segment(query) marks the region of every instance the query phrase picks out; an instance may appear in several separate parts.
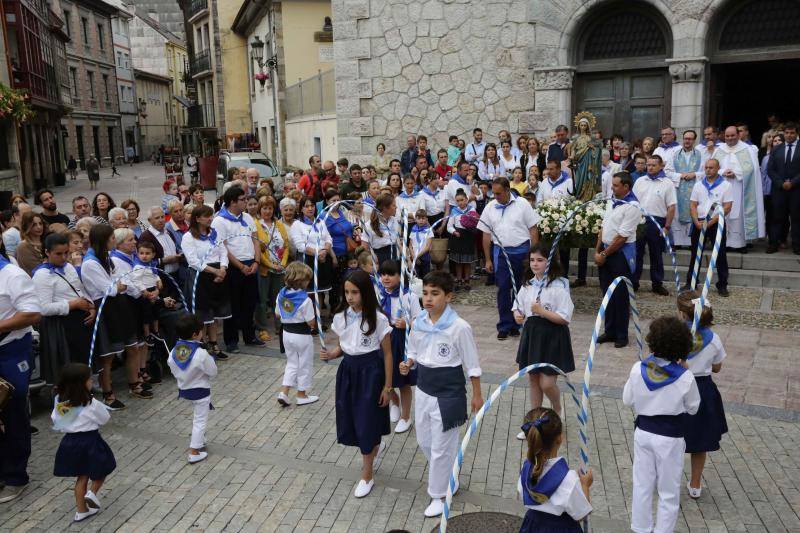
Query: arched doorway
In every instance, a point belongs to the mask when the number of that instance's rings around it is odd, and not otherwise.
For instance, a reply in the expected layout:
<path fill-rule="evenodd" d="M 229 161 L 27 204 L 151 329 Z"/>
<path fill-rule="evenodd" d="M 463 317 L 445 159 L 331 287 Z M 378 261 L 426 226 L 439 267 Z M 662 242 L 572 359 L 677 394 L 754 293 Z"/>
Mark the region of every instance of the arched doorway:
<path fill-rule="evenodd" d="M 725 4 L 710 25 L 707 46 L 711 62 L 708 99 L 708 123 L 724 126 L 740 122 L 748 124 L 754 144 L 759 144 L 762 132 L 767 128 L 767 116 L 775 112 L 783 121 L 800 119 L 800 94 L 796 82 L 800 76 L 800 0 L 750 0 Z"/>
<path fill-rule="evenodd" d="M 628 2 L 601 3 L 585 15 L 583 28 L 575 42 L 573 53 L 576 72 L 573 109 L 593 111 L 598 120 L 598 126 L 606 138 L 618 132 L 626 139 L 636 139 L 655 134 L 670 118 L 671 83 L 665 60 L 672 55 L 672 38 L 668 24 L 653 6 L 645 2 Z"/>

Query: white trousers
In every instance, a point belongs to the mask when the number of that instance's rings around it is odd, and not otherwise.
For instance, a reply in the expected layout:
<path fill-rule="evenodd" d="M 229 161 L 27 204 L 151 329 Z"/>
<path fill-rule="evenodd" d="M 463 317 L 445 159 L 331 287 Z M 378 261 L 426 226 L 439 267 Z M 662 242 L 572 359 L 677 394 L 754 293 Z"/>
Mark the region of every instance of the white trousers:
<path fill-rule="evenodd" d="M 686 441 L 682 438 L 667 437 L 647 432 L 637 428 L 634 433 L 633 485 L 631 530 L 637 533 L 673 533 L 676 523 L 680 505 L 680 488 L 683 471 L 683 464 Z M 658 506 L 655 528 L 653 527 L 652 508 L 653 493 L 654 489 L 658 491 Z"/>
<path fill-rule="evenodd" d="M 205 434 L 211 403 L 211 397 L 192 401 L 193 405 L 193 418 L 190 448 L 199 449 L 205 446 Z"/>
<path fill-rule="evenodd" d="M 678 219 L 678 215 L 677 212 L 673 220 L 670 237 L 674 246 L 690 246 L 691 244 L 690 231 L 693 225 L 691 222 L 687 224 L 682 224 Z M 671 259 L 664 260 L 665 268 L 671 267 Z M 671 279 L 671 276 L 664 276 L 668 279 Z"/>
<path fill-rule="evenodd" d="M 450 476 L 459 446 L 459 427 L 453 428 L 447 431 L 442 430 L 442 420 L 437 398 L 429 395 L 416 388 L 415 397 L 415 418 L 417 441 L 429 463 L 428 492 L 431 498 L 445 498 Z"/>
<path fill-rule="evenodd" d="M 282 384 L 284 386 L 294 388 L 299 391 L 308 391 L 312 385 L 313 363 L 314 350 L 313 339 L 312 335 L 304 335 L 286 332 L 284 330 L 283 335 L 284 346 L 287 360 Z"/>

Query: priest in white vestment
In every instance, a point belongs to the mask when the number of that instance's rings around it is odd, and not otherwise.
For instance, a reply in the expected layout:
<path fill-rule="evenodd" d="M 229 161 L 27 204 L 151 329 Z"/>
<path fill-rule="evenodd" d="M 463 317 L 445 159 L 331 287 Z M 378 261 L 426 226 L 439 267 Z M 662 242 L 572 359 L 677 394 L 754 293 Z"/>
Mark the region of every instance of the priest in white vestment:
<path fill-rule="evenodd" d="M 703 166 L 704 162 L 701 151 L 694 146 L 698 134 L 693 130 L 688 130 L 683 133 L 681 148 L 675 152 L 672 159 L 667 161 L 665 172 L 677 187 L 677 211 L 673 220 L 671 229 L 673 244 L 677 246 L 691 246 L 690 232 L 693 225 L 690 209 L 690 197 L 695 184 L 699 182 L 704 176 Z"/>

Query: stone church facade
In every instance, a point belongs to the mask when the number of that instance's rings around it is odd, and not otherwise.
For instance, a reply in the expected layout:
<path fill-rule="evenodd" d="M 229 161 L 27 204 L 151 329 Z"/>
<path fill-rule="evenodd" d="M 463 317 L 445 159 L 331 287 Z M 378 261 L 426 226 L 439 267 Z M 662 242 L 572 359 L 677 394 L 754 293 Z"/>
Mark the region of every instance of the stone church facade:
<path fill-rule="evenodd" d="M 765 122 L 768 104 L 791 111 L 797 103 L 789 90 L 785 96 L 764 94 L 763 109 L 742 98 L 759 89 L 743 74 L 753 67 L 758 75 L 781 75 L 799 68 L 800 52 L 800 3 L 796 0 L 506 0 L 489 1 L 473 0 L 333 0 L 338 136 L 338 155 L 366 163 L 378 142 L 386 142 L 388 153 L 400 153 L 407 134 L 427 134 L 433 146 L 446 146 L 450 133 L 470 140 L 473 127 L 481 127 L 493 139 L 502 128 L 517 134 L 549 135 L 557 124 L 571 124 L 571 117 L 583 108 L 594 112 L 606 138 L 619 131 L 629 140 L 656 134 L 667 123 L 679 130 L 736 120 Z"/>

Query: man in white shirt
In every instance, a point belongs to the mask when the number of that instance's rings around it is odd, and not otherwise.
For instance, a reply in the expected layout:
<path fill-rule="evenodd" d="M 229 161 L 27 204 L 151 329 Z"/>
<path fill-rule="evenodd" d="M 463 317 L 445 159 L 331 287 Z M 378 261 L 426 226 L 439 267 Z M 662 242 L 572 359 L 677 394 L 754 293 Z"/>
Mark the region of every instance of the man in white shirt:
<path fill-rule="evenodd" d="M 483 158 L 486 144 L 483 140 L 483 134 L 481 128 L 475 128 L 473 131 L 473 135 L 474 141 L 466 146 L 465 152 L 464 152 L 466 161 L 470 163 L 476 163 Z"/>
<path fill-rule="evenodd" d="M 636 181 L 632 190 L 642 208 L 669 234 L 677 203 L 674 184 L 666 175 L 664 171 L 664 164 L 661 158 L 654 154 L 647 161 L 647 174 Z M 650 261 L 650 274 L 652 285 L 652 292 L 665 296 L 670 294 L 663 284 L 664 273 L 663 254 L 665 248 L 664 238 L 659 227 L 647 216 L 644 236 L 636 241 L 637 256 L 636 269 L 633 280 L 634 288 L 638 291 L 639 281 L 642 273 L 645 248 L 646 244 L 649 251 Z"/>
<path fill-rule="evenodd" d="M 661 143 L 653 150 L 653 155 L 658 155 L 665 163 L 672 160 L 675 153 L 681 149 L 680 145 L 676 140 L 675 130 L 671 127 L 667 126 L 661 130 Z"/>
<path fill-rule="evenodd" d="M 696 258 L 696 251 L 703 223 L 710 211 L 717 205 L 721 205 L 726 216 L 731 210 L 734 200 L 730 183 L 719 175 L 719 162 L 715 159 L 709 159 L 705 164 L 705 177 L 696 183 L 692 191 L 690 207 L 693 224 L 691 232 L 691 256 L 685 290 L 695 290 L 690 286 L 693 268 Z M 726 236 L 723 231 L 720 248 L 716 264 L 717 289 L 720 296 L 727 297 L 729 293 L 727 286 L 729 272 L 728 267 L 726 249 Z M 703 247 L 708 244 L 712 247 L 715 242 L 719 216 L 713 216 L 708 222 Z"/>
<path fill-rule="evenodd" d="M 638 203 L 632 191 L 632 178 L 629 173 L 622 171 L 612 177 L 612 187 L 614 198 L 608 205 L 604 215 L 602 228 L 598 238 L 594 258 L 598 267 L 602 294 L 604 295 L 613 280 L 620 276 L 631 277 L 635 269 L 636 255 L 636 229 L 642 217 L 638 207 L 630 202 Z M 623 284 L 617 287 L 608 304 L 605 317 L 605 331 L 598 339 L 598 343 L 613 342 L 618 349 L 628 345 L 629 303 L 626 286 Z"/>
<path fill-rule="evenodd" d="M 493 179 L 492 188 L 495 199 L 488 203 L 481 216 L 478 227 L 483 233 L 483 248 L 486 259 L 485 270 L 490 274 L 496 271 L 497 301 L 499 320 L 497 324 L 498 340 L 504 340 L 511 336 L 519 336 L 519 327 L 516 323 L 511 309 L 514 297 L 513 287 L 520 288 L 523 280 L 524 267 L 531 244 L 537 244 L 539 237 L 537 225 L 540 218 L 526 199 L 512 197 L 508 179 L 503 177 Z M 501 246 L 505 251 L 506 256 L 500 251 Z M 512 284 L 512 274 L 516 282 Z M 509 261 L 512 267 L 509 271 Z"/>
<path fill-rule="evenodd" d="M 256 307 L 258 291 L 257 280 L 258 264 L 256 260 L 256 251 L 259 247 L 256 237 L 256 226 L 251 216 L 245 212 L 246 197 L 242 187 L 234 186 L 226 191 L 223 197 L 224 204 L 210 226 L 217 232 L 217 239 L 223 241 L 228 251 L 229 266 L 225 280 L 230 294 L 232 317 L 224 321 L 224 339 L 229 353 L 239 353 L 239 329 L 246 345 L 263 346 L 264 342 L 256 337 L 253 320 L 254 312 Z"/>

